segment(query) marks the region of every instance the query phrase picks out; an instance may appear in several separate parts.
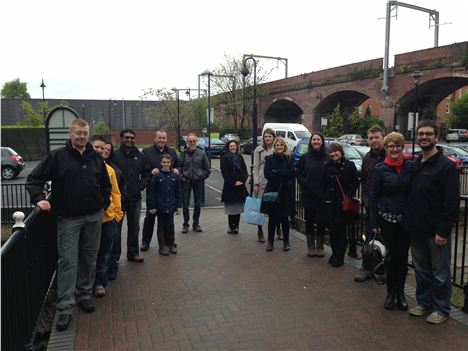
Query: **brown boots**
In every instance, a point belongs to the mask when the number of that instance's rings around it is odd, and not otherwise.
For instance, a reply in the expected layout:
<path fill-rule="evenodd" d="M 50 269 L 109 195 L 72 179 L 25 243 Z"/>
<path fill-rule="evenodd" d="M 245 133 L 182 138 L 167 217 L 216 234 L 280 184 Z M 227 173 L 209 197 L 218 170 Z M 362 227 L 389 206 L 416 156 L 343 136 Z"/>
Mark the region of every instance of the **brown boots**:
<path fill-rule="evenodd" d="M 257 236 L 258 234 L 258 240 L 260 243 L 264 243 L 265 242 L 263 230 L 260 227 L 258 230 Z"/>

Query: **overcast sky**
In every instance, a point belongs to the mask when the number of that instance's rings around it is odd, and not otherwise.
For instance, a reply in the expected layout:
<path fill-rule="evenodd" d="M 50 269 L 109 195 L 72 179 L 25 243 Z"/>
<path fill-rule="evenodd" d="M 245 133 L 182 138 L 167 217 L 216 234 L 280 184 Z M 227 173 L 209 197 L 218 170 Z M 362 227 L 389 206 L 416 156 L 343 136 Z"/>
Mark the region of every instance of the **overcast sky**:
<path fill-rule="evenodd" d="M 2 52 L 0 60 L 0 83 L 17 78 L 27 82 L 29 91 L 33 98 L 43 97 L 39 86 L 43 77 L 47 87 L 45 91 L 46 98 L 73 99 L 138 99 L 144 88 L 197 88 L 198 74 L 207 69 L 214 69 L 225 61 L 225 55 L 239 57 L 244 53 L 288 58 L 290 76 L 381 57 L 384 53 L 385 19 L 386 0 L 328 0 L 324 1 L 300 0 L 135 0 L 131 1 L 83 0 L 79 1 L 53 0 L 2 1 L 0 8 L 0 25 Z M 429 28 L 429 14 L 398 6 L 397 16 L 391 20 L 390 64 L 394 64 L 392 55 L 432 47 L 434 43 L 434 27 Z M 408 0 L 405 2 L 440 11 L 440 24 L 439 46 L 468 40 L 468 0 Z M 284 66 L 280 64 L 271 76 L 271 80 L 284 78 Z M 275 61 L 261 59 L 259 64 L 277 66 Z"/>

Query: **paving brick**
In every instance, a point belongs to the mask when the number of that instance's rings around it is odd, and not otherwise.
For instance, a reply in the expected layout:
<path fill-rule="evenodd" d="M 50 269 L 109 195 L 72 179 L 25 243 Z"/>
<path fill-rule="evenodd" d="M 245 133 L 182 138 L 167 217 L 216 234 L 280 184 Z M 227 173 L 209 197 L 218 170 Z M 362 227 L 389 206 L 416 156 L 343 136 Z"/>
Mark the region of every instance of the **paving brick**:
<path fill-rule="evenodd" d="M 146 261 L 142 264 L 134 264 L 121 260 L 118 279 L 110 282 L 107 289 L 108 293 L 104 298 L 95 300 L 97 311 L 91 314 L 79 313 L 75 345 L 76 350 L 252 350 L 421 350 L 466 349 L 467 327 L 452 319 L 439 326 L 428 325 L 423 318 L 411 318 L 406 312 L 384 310 L 385 287 L 371 281 L 359 284 L 352 281 L 357 269 L 349 265 L 337 269 L 329 266 L 326 259 L 307 258 L 303 236 L 295 231 L 291 236 L 291 251 L 286 253 L 281 250 L 281 243 L 276 242 L 274 251 L 269 253 L 255 240 L 257 227 L 241 224 L 239 236 L 227 236 L 224 231 L 226 219 L 222 209 L 202 209 L 203 233 L 179 234 L 181 223 L 176 223 L 176 239 L 181 249 L 179 254 L 166 257 L 159 256 L 153 242 L 149 251 L 142 253 Z M 410 306 L 416 302 L 409 298 Z"/>

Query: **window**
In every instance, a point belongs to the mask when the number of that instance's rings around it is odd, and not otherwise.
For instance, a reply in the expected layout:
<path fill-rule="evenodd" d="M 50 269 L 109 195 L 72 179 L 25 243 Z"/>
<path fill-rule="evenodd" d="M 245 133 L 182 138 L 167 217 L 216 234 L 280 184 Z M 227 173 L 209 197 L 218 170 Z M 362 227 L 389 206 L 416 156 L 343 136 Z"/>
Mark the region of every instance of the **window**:
<path fill-rule="evenodd" d="M 295 133 L 289 132 L 288 131 L 287 138 L 294 140 L 296 140 L 296 138 L 294 134 Z"/>
<path fill-rule="evenodd" d="M 276 130 L 275 132 L 276 136 L 279 136 L 284 138 L 286 134 L 286 133 L 287 132 L 283 131 Z"/>
<path fill-rule="evenodd" d="M 448 102 L 445 107 L 445 114 L 450 114 L 450 105 Z"/>

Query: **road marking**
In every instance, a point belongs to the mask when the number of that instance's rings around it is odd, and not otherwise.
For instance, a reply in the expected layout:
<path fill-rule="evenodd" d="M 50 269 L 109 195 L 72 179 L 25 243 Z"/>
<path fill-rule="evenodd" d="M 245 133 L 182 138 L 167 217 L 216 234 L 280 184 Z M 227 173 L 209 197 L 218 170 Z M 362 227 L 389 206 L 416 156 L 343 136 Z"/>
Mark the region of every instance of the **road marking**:
<path fill-rule="evenodd" d="M 222 191 L 216 188 L 205 183 L 205 187 L 207 187 L 212 190 L 219 193 L 222 193 Z"/>

